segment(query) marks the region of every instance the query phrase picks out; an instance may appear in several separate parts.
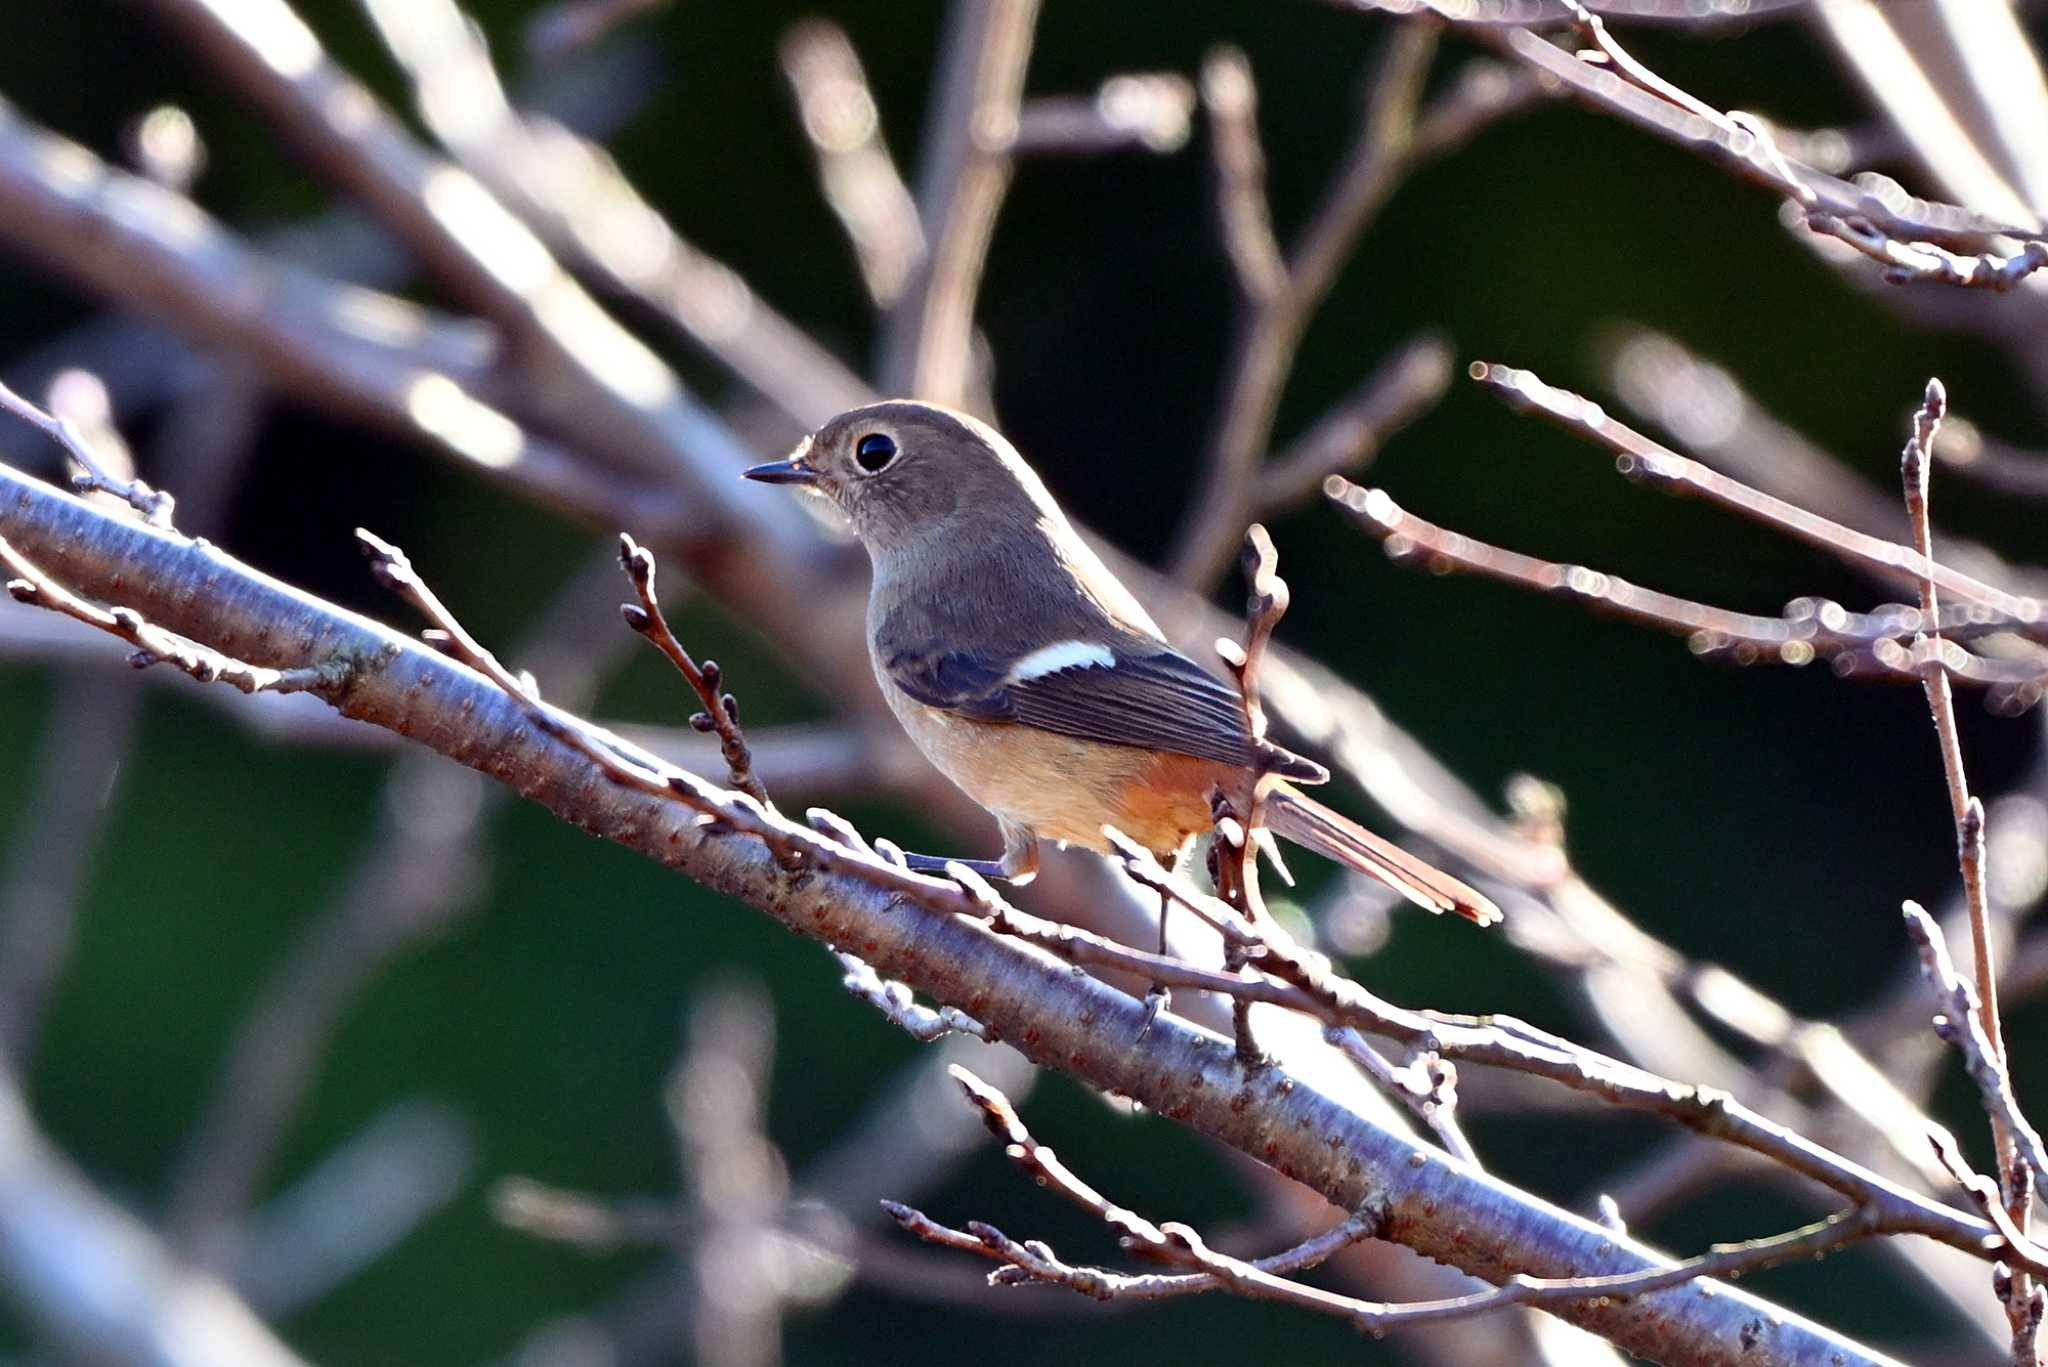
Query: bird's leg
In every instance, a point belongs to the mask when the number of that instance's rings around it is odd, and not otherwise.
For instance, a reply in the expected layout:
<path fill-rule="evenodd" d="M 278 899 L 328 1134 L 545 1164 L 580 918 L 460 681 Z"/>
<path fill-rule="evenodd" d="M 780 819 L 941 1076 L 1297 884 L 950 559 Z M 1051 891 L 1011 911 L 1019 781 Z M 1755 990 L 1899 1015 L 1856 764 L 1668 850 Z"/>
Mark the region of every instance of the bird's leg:
<path fill-rule="evenodd" d="M 948 864 L 958 864 L 984 878 L 1004 880 L 1014 886 L 1025 886 L 1037 875 L 1040 861 L 1038 839 L 1028 830 L 1006 821 L 1001 823 L 1004 840 L 1003 855 L 997 860 L 962 859 L 912 853 L 905 853 L 906 866 L 914 871 L 943 874 Z"/>
<path fill-rule="evenodd" d="M 1154 982 L 1149 988 L 1144 1000 L 1144 1017 L 1140 1032 L 1141 1038 L 1148 1033 L 1160 1013 L 1168 1009 L 1171 1003 L 1171 989 L 1164 983 Z M 1172 903 L 1171 897 L 1162 890 L 1160 894 L 1158 950 L 1161 957 L 1166 957 L 1168 949 L 1169 914 Z"/>
<path fill-rule="evenodd" d="M 1144 1000 L 1145 1014 L 1141 1036 L 1150 1029 L 1159 1014 L 1171 1006 L 1171 990 L 1165 983 L 1155 982 L 1150 987 Z M 1162 889 L 1160 893 L 1158 951 L 1161 958 L 1166 958 L 1169 950 L 1169 932 L 1172 897 Z M 1155 859 L 1164 867 L 1170 870 L 1177 869 L 1185 857 L 1185 846 L 1161 855 L 1155 854 Z"/>

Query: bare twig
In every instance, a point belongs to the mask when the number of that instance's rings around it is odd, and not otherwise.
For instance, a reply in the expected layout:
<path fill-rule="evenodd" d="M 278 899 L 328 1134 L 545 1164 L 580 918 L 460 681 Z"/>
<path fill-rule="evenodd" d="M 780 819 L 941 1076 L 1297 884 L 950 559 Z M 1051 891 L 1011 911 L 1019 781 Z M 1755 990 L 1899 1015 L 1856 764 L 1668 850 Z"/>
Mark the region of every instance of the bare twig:
<path fill-rule="evenodd" d="M 958 407 L 969 405 L 973 386 L 973 312 L 993 228 L 1012 171 L 1008 149 L 1016 138 L 1024 77 L 1038 13 L 1038 0 L 955 0 L 947 22 L 945 46 L 929 117 L 916 201 L 930 251 L 910 277 L 885 322 L 879 371 L 882 390 Z"/>
<path fill-rule="evenodd" d="M 1594 609 L 1683 635 L 1694 654 L 1746 664 L 1767 660 L 1800 667 L 1818 658 L 1830 660 L 1839 674 L 1918 683 L 1928 667 L 1902 644 L 1925 632 L 1931 619 L 1911 606 L 1894 605 L 1869 613 L 1853 613 L 1832 602 L 1801 597 L 1777 617 L 1743 613 L 1640 587 L 1626 580 L 1579 565 L 1556 563 L 1497 547 L 1428 522 L 1401 508 L 1386 493 L 1332 478 L 1327 494 L 1363 529 L 1380 538 L 1394 559 L 1419 558 L 1433 570 L 1462 570 L 1583 602 Z M 1925 660 L 1964 682 L 1994 689 L 2016 689 L 2041 683 L 2048 663 L 1989 658 L 1948 643 L 1925 651 Z M 1949 612 L 1953 634 L 1966 636 L 2010 631 L 2009 623 L 1963 607 Z"/>
<path fill-rule="evenodd" d="M 1739 131 L 1736 121 L 1662 78 L 1636 60 L 1609 34 L 1601 17 L 1578 0 L 1558 0 L 1572 18 L 1579 36 L 1599 53 L 1607 65 L 1629 82 L 1654 96 L 1731 132 Z"/>
<path fill-rule="evenodd" d="M 1864 475 L 1767 411 L 1728 368 L 1703 358 L 1668 336 L 1631 327 L 1616 337 L 1609 372 L 1615 393 L 1639 418 L 1660 427 L 1674 446 L 1758 490 L 1874 535 L 1911 545 L 1911 523 L 1895 491 L 1871 483 Z M 1984 544 L 1937 525 L 1944 563 L 1982 581 L 2037 595 L 2048 581 L 2041 571 L 2011 563 Z M 1935 454 L 1946 464 L 1953 447 L 1958 423 L 1952 418 L 1940 427 Z M 1944 631 L 1952 632 L 1958 613 L 1945 613 Z"/>
<path fill-rule="evenodd" d="M 1917 200 L 1894 203 L 1853 184 L 1788 160 L 1759 120 L 1724 113 L 1662 81 L 1630 58 L 1631 66 L 1655 82 L 1650 88 L 1611 69 L 1606 54 L 1594 62 L 1579 58 L 1524 28 L 1475 25 L 1470 30 L 1544 78 L 1547 91 L 1619 118 L 1793 201 L 1803 217 L 1838 218 L 1914 247 L 1944 247 L 1967 253 L 1982 252 L 1985 239 L 2003 237 L 2022 242 L 2041 238 L 2039 230 L 2007 223 L 1957 206 Z M 1944 279 L 1940 270 L 1910 275 L 1915 279 Z M 1669 99 L 1657 86 L 1677 92 Z"/>
<path fill-rule="evenodd" d="M 2031 639 L 2048 640 L 2048 616 L 2038 598 L 2010 593 L 1927 558 L 1912 548 L 1862 533 L 1758 490 L 1675 453 L 1615 419 L 1579 395 L 1546 384 L 1532 372 L 1478 361 L 1471 368 L 1471 376 L 1517 410 L 1538 415 L 1616 452 L 1622 473 L 1662 487 L 1699 495 L 1826 550 L 1891 580 L 1916 582 L 1929 578 L 1941 589 L 2001 615 L 2012 630 Z"/>
<path fill-rule="evenodd" d="M 1572 18 L 1581 10 L 1630 21 L 1711 32 L 1725 25 L 1745 26 L 1761 19 L 1795 14 L 1811 0 L 1587 0 L 1581 5 L 1575 0 L 1458 0 L 1454 7 L 1443 0 L 1336 0 L 1347 8 L 1371 10 L 1403 17 L 1422 15 L 1455 17 L 1459 22 L 1475 26 L 1525 26 L 1556 23 Z"/>
<path fill-rule="evenodd" d="M 2028 1232 L 2035 1184 L 2048 1179 L 2040 1139 L 2019 1113 L 2011 1095 L 1997 993 L 1997 976 L 1984 866 L 1984 807 L 1970 792 L 1946 670 L 1930 665 L 1922 675 L 1936 732 L 1955 831 L 1971 935 L 1977 1000 L 1953 1003 L 1975 1009 L 1975 1024 L 1967 1036 L 1982 1056 L 1971 1059 L 1973 1077 L 1984 1087 L 1998 1158 L 1999 1184 L 2007 1213 L 2022 1236 Z M 1929 380 L 1902 456 L 1902 483 L 1917 553 L 1931 565 L 1933 554 L 1929 499 L 1936 434 L 1947 409 L 1946 390 L 1938 379 Z M 2012 1277 L 2003 1295 L 2017 1342 L 2032 1342 L 2026 1324 L 2040 1325 L 2032 1280 L 2024 1274 Z M 1933 923 L 1909 904 L 1908 917 L 1930 978 L 1946 989 L 1954 973 L 1941 974 L 1946 958 Z M 1931 576 L 1922 574 L 1919 587 L 1921 608 L 1930 623 L 1939 623 L 1938 589 Z M 1937 633 L 1915 647 L 1938 648 Z M 1962 1038 L 1952 1017 L 1949 1036 L 1955 1043 Z M 2034 1176 L 2018 1166 L 2023 1154 Z M 1994 1093 L 2002 1093 L 2004 1104 L 1994 1105 Z"/>
<path fill-rule="evenodd" d="M 872 967 L 851 953 L 839 950 L 835 955 L 844 971 L 841 984 L 850 994 L 872 1006 L 891 1022 L 922 1043 L 930 1043 L 949 1034 L 958 1033 L 981 1039 L 987 1039 L 985 1028 L 970 1016 L 950 1006 L 934 1009 L 917 1004 L 910 988 L 903 983 L 882 979 Z"/>
<path fill-rule="evenodd" d="M 1983 806 L 1970 792 L 1946 671 L 1931 664 L 1923 670 L 1925 690 L 1935 728 L 1956 837 L 1971 932 L 1980 1023 L 1994 1058 L 2003 1066 L 2005 1057 L 1997 998 L 1997 980 L 1983 865 Z M 1934 441 L 1948 404 L 1941 382 L 1930 379 L 1902 457 L 1902 478 L 1915 548 L 1921 558 L 1931 564 L 1933 553 L 1929 506 Z M 1930 624 L 1939 623 L 1938 589 L 1932 577 L 1922 575 L 1919 584 L 1921 610 Z M 1997 1122 L 2001 1174 L 2011 1171 L 2016 1138 Z M 1941 643 L 1937 624 L 1925 640 L 1916 643 L 1916 652 L 1931 659 Z M 2013 1216 L 2024 1230 L 2027 1203 L 2023 1201 Z"/>
<path fill-rule="evenodd" d="M 1162 154 L 1176 151 L 1188 141 L 1195 96 L 1193 85 L 1177 73 L 1127 73 L 1108 78 L 1092 96 L 1044 96 L 1023 101 L 1010 151 L 1014 157 L 1092 155 L 1128 151 Z"/>
<path fill-rule="evenodd" d="M 1273 457 L 1258 474 L 1255 497 L 1261 516 L 1273 516 L 1313 495 L 1330 475 L 1355 472 L 1370 462 L 1388 436 L 1404 427 L 1435 405 L 1447 388 L 1451 373 L 1451 350 L 1441 338 L 1425 337 L 1406 345 L 1292 443 Z"/>
<path fill-rule="evenodd" d="M 884 309 L 896 303 L 927 250 L 917 206 L 900 176 L 881 129 L 878 109 L 856 52 L 844 31 L 825 19 L 808 19 L 791 28 L 780 48 L 782 68 L 795 96 L 802 127 L 815 155 L 824 196 L 847 233 L 871 301 Z"/>
<path fill-rule="evenodd" d="M 1416 1052 L 1405 1066 L 1396 1067 L 1351 1029 L 1332 1027 L 1325 1030 L 1325 1038 L 1428 1125 L 1449 1152 L 1478 1167 L 1480 1159 L 1456 1118 L 1457 1074 L 1454 1064 L 1426 1050 Z"/>
<path fill-rule="evenodd" d="M 1258 770 L 1241 811 L 1233 805 L 1239 800 L 1219 792 L 1211 797 L 1216 809 L 1218 835 L 1211 854 L 1220 898 L 1253 927 L 1271 923 L 1259 889 L 1258 868 L 1263 803 L 1270 783 L 1265 774 L 1279 753 L 1266 738 L 1266 718 L 1258 684 L 1272 635 L 1290 605 L 1290 589 L 1277 572 L 1278 552 L 1264 527 L 1254 523 L 1245 534 L 1242 564 L 1249 591 L 1244 645 L 1219 640 L 1216 647 L 1235 678 Z M 1264 1060 L 1252 1030 L 1251 1003 L 1240 999 L 1232 1004 L 1239 1056 L 1249 1067 Z M 1225 968 L 1234 971 L 1242 967 L 1249 947 L 1231 939 L 1226 942 Z M 1162 925 L 1168 902 L 1162 901 Z"/>
<path fill-rule="evenodd" d="M 1489 1290 L 1427 1303 L 1393 1305 L 1364 1301 L 1290 1281 L 1284 1273 L 1310 1265 L 1297 1250 L 1253 1263 L 1213 1251 L 1191 1227 L 1175 1223 L 1158 1224 L 1105 1198 L 1034 1138 L 1001 1093 L 957 1066 L 953 1072 L 1011 1158 L 1038 1182 L 1092 1214 L 1118 1233 L 1125 1249 L 1196 1271 L 1176 1277 L 1139 1277 L 1065 1263 L 1042 1241 L 1018 1242 L 980 1221 L 961 1231 L 942 1226 L 915 1210 L 891 1201 L 883 1205 L 904 1229 L 930 1242 L 981 1254 L 1005 1264 L 992 1283 L 1053 1282 L 1101 1300 L 1129 1297 L 1149 1299 L 1214 1290 L 1334 1315 L 1363 1330 L 1379 1333 L 1401 1325 L 1457 1318 L 1517 1305 L 1555 1305 L 1588 1298 L 1628 1298 L 1710 1277 L 1732 1277 L 1800 1258 L 1816 1257 L 1880 1232 L 1868 1209 L 1851 1208 L 1800 1230 L 1737 1244 L 1717 1245 L 1708 1253 L 1669 1267 L 1622 1275 L 1547 1279 L 1518 1275 Z M 1344 1237 L 1358 1238 L 1373 1232 L 1369 1223 L 1356 1214 L 1315 1243 L 1318 1253 Z"/>
<path fill-rule="evenodd" d="M 343 660 L 288 670 L 267 669 L 236 659 L 159 628 L 130 607 L 103 608 L 66 590 L 4 539 L 0 537 L 0 562 L 12 576 L 5 587 L 16 601 L 54 611 L 119 638 L 136 647 L 129 662 L 139 668 L 163 662 L 202 682 L 224 682 L 246 693 L 332 692 L 344 686 L 354 666 Z"/>
<path fill-rule="evenodd" d="M 1848 219 L 1818 212 L 1807 215 L 1806 223 L 1814 231 L 1836 239 L 1884 266 L 1881 276 L 1888 284 L 1928 282 L 2006 292 L 2048 263 L 2048 241 L 2032 239 L 2010 254 L 1991 252 L 1960 254 L 1931 243 L 1898 241 L 1863 219 Z"/>
<path fill-rule="evenodd" d="M 1254 484 L 1301 336 L 1362 233 L 1411 165 L 1422 84 L 1436 49 L 1436 26 L 1419 20 L 1396 29 L 1382 69 L 1373 82 L 1359 135 L 1291 251 L 1283 251 L 1273 235 L 1263 187 L 1263 158 L 1255 132 L 1252 78 L 1242 56 L 1228 51 L 1211 58 L 1202 83 L 1212 120 L 1219 220 L 1243 299 L 1220 412 L 1214 426 L 1205 473 L 1172 556 L 1173 574 L 1182 583 L 1206 588 L 1222 573 L 1255 501 Z"/>
<path fill-rule="evenodd" d="M 81 494 L 107 492 L 124 502 L 153 525 L 169 527 L 175 503 L 173 497 L 137 479 L 118 477 L 102 463 L 77 427 L 69 418 L 45 411 L 0 383 L 0 408 L 30 423 L 59 444 L 81 472 L 73 479 L 73 489 Z"/>
<path fill-rule="evenodd" d="M 603 148 L 554 121 L 515 110 L 477 27 L 453 0 L 359 0 L 413 83 L 416 104 L 425 123 L 461 164 L 563 258 L 610 290 L 638 299 L 716 362 L 806 427 L 864 400 L 861 383 L 844 365 L 760 298 L 736 271 L 691 244 L 645 199 Z"/>
<path fill-rule="evenodd" d="M 689 719 L 694 730 L 716 732 L 733 786 L 767 807 L 770 798 L 753 768 L 752 757 L 738 723 L 738 702 L 734 694 L 724 691 L 722 671 L 715 661 L 706 659 L 700 667 L 675 635 L 661 609 L 655 589 L 656 564 L 653 555 L 627 535 L 621 533 L 619 559 L 641 602 L 622 606 L 622 614 L 629 627 L 649 640 L 676 667 L 706 709 Z"/>
<path fill-rule="evenodd" d="M 1935 1023 L 1937 1033 L 1957 1050 L 1971 1079 L 1981 1094 L 1984 1108 L 2008 1138 L 2004 1141 L 2016 1159 L 2030 1169 L 2037 1187 L 2048 1191 L 2048 1147 L 2022 1112 L 2014 1094 L 2002 1049 L 1986 1030 L 1980 997 L 1955 967 L 1939 927 L 1921 906 L 1909 900 L 1902 905 L 1908 934 L 1920 958 L 1922 979 L 1932 994 L 1938 1014 Z M 2019 1213 L 2008 1211 L 2024 1235 Z"/>

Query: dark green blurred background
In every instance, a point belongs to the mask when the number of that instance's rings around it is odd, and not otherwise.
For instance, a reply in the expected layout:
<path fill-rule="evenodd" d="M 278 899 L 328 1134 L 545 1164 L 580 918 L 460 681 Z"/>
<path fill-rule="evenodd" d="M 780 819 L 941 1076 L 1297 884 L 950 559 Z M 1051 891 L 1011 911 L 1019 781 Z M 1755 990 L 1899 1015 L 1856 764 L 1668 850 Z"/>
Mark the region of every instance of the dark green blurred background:
<path fill-rule="evenodd" d="M 1829 673 L 1702 666 L 1677 641 L 1494 585 L 1415 574 L 1315 505 L 1274 526 L 1296 602 L 1283 634 L 1360 683 L 1483 793 L 1526 771 L 1563 787 L 1579 867 L 1652 932 L 1821 1018 L 1872 997 L 1904 959 L 1897 901 L 1945 899 L 1955 881 L 1946 803 L 1919 692 L 1838 682 Z M 737 974 L 763 981 L 781 1014 L 770 1131 L 800 1168 L 918 1047 L 838 991 L 829 959 L 753 914 L 524 807 L 495 818 L 487 904 L 381 978 L 350 1010 L 273 1179 L 280 1189 L 400 1099 L 429 1096 L 460 1109 L 476 1147 L 463 1193 L 383 1259 L 280 1327 L 322 1364 L 481 1363 L 508 1353 L 539 1319 L 596 1304 L 652 1265 L 644 1255 L 593 1258 L 499 1228 L 486 1208 L 489 1183 L 514 1172 L 608 1195 L 671 1192 L 676 1176 L 659 1094 L 693 993 Z M 1624 322 L 1660 328 L 1728 366 L 1764 405 L 1888 489 L 1912 402 L 1930 373 L 1987 429 L 2022 441 L 2048 438 L 2041 410 L 1991 346 L 1906 325 L 1875 296 L 1854 292 L 1779 226 L 1771 198 L 1597 116 L 1544 105 L 1413 179 L 1370 234 L 1309 336 L 1280 424 L 1295 432 L 1417 331 L 1450 336 L 1458 359 L 1504 360 L 1610 401 L 1602 346 Z M 153 1213 L 234 1022 L 372 834 L 385 760 L 272 748 L 176 687 L 151 688 L 67 971 L 28 1078 L 48 1132 L 106 1189 Z M 1175 156 L 1040 160 L 1022 167 L 998 229 L 979 316 L 994 350 L 1000 420 L 1072 511 L 1141 557 L 1160 555 L 1198 471 L 1228 340 L 1233 294 L 1212 224 L 1200 141 Z M 870 354 L 872 318 L 792 117 L 774 47 L 795 18 L 828 12 L 860 47 L 899 158 L 916 147 L 941 10 L 900 0 L 825 5 L 689 0 L 621 34 L 658 60 L 658 87 L 610 146 L 640 187 L 695 242 L 739 268 L 763 295 L 857 364 Z M 1371 471 L 1409 510 L 1491 540 L 1759 612 L 1805 592 L 1872 601 L 1838 565 L 1721 513 L 1626 484 L 1596 450 L 1506 411 L 1461 378 L 1443 406 L 1394 440 Z M 282 405 L 267 423 L 223 541 L 267 570 L 395 622 L 350 544 L 359 523 L 400 541 L 477 633 L 502 645 L 610 533 L 564 523 L 405 448 Z M 1275 215 L 1284 238 L 1301 221 L 1345 143 L 1386 20 L 1307 3 L 1047 3 L 1028 83 L 1034 92 L 1083 92 L 1120 69 L 1192 71 L 1216 42 L 1242 44 L 1259 79 Z M 11 0 L 0 7 L 0 96 L 112 158 L 129 119 L 163 100 L 191 110 L 211 152 L 197 197 L 245 232 L 314 214 L 329 201 L 253 117 L 135 8 L 99 0 Z M 859 1291 L 787 1325 L 789 1362 L 951 1361 L 967 1334 L 983 1363 L 1220 1360 L 1254 1350 L 1269 1365 L 1405 1358 L 1302 1316 L 1216 1301 L 1094 1319 L 1005 1322 Z M 1637 52 L 1706 99 L 1800 125 L 1863 124 L 1871 113 L 1809 29 L 1789 23 L 1697 35 L 1631 31 Z M 1124 1120 L 1055 1081 L 1028 1108 L 1041 1132 L 1119 1198 L 1155 1215 L 1214 1222 L 1246 1212 L 1247 1198 L 1211 1151 L 1161 1122 Z M 1462 928 L 1399 917 L 1393 940 L 1357 971 L 1369 985 L 1418 1006 L 1516 1012 L 1583 1034 L 1561 991 Z M 1646 1124 L 1552 1115 L 1474 1124 L 1480 1151 L 1507 1176 L 1584 1210 L 1603 1173 L 1659 1132 Z M 1758 1278 L 1757 1287 L 1844 1328 L 1940 1357 L 1932 1313 L 1875 1254 Z M 924 1207 L 1065 1239 L 1063 1252 L 1107 1257 L 1112 1250 L 1009 1172 L 992 1148 Z M 687 618 L 692 643 L 726 660 L 753 722 L 823 716 L 825 709 L 734 624 L 698 607 Z M 18 261 L 0 261 L 0 368 L 97 310 Z M 0 819 L 18 820 L 54 675 L 18 666 L 0 674 Z M 2038 509 L 1942 480 L 1936 517 L 2023 560 L 2043 557 Z M 1737 1188 L 1642 1232 L 1684 1247 L 1790 1224 L 1784 1203 Z M 2034 755 L 2038 719 L 1996 720 L 1964 701 L 1965 741 L 1979 790 L 2003 793 Z M 402 109 L 403 88 L 347 0 L 297 5 L 342 60 Z M 599 711 L 675 723 L 690 707 L 650 658 L 622 674 Z M 2028 1004 L 2010 1020 L 2022 1094 L 2048 1106 L 2034 1058 L 2048 1020 Z M 514 65 L 523 0 L 474 5 Z M 914 834 L 903 812 L 851 808 L 870 829 Z M 1981 1118 L 1955 1104 L 1947 1116 L 1982 1157 Z M 42 447 L 10 427 L 0 453 L 43 461 Z M 681 370 L 716 396 L 721 376 L 679 351 Z"/>

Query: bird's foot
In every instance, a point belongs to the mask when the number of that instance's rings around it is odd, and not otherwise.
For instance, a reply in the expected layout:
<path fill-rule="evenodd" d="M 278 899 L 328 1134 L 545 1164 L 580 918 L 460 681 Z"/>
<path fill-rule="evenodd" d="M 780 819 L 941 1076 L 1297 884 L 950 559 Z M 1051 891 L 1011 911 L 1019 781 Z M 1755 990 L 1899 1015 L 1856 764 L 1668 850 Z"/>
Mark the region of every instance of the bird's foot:
<path fill-rule="evenodd" d="M 1169 988 L 1162 984 L 1154 984 L 1143 999 L 1144 1013 L 1139 1036 L 1140 1041 L 1147 1036 L 1161 1013 L 1169 1009 L 1171 1005 L 1171 993 Z"/>

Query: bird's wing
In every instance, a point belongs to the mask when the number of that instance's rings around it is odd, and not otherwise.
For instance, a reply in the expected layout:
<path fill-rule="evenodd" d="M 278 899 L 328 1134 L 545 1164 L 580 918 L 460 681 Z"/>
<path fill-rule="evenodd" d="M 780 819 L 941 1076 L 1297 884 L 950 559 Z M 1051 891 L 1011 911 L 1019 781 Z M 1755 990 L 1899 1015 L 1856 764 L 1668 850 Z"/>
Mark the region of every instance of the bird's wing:
<path fill-rule="evenodd" d="M 991 660 L 984 654 L 911 646 L 879 652 L 881 667 L 901 690 L 921 703 L 982 721 L 1018 723 L 1077 738 L 1181 754 L 1241 766 L 1251 763 L 1252 749 L 1238 692 L 1178 652 L 1155 642 L 1131 640 L 1112 645 L 1078 641 L 1059 642 L 1009 658 Z"/>

